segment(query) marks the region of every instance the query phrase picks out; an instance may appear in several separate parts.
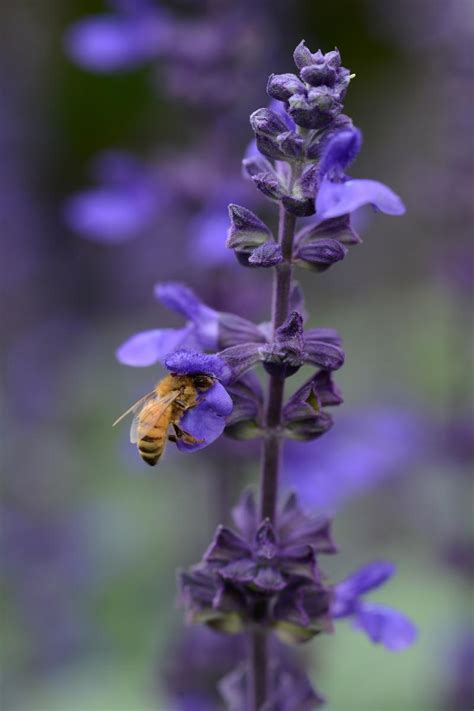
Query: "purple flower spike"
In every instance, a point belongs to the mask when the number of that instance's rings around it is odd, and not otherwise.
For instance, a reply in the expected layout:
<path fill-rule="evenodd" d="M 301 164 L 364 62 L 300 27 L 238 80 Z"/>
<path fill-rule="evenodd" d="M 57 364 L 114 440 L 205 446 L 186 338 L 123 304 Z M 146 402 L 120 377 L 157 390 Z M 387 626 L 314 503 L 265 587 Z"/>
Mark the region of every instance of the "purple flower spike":
<path fill-rule="evenodd" d="M 205 374 L 215 378 L 224 383 L 228 382 L 232 375 L 231 370 L 223 360 L 216 355 L 208 355 L 195 351 L 182 349 L 170 354 L 165 360 L 165 364 L 168 370 L 173 373 L 185 375 L 200 374 Z"/>
<path fill-rule="evenodd" d="M 395 571 L 395 566 L 389 562 L 380 561 L 366 565 L 334 587 L 331 608 L 331 616 L 336 619 L 349 617 L 353 619 L 353 623 L 356 628 L 364 631 L 372 642 L 381 644 L 391 651 L 400 651 L 411 645 L 417 637 L 417 631 L 415 625 L 405 616 L 392 608 L 372 603 L 368 603 L 361 599 L 363 594 L 379 587 L 392 577 Z"/>
<path fill-rule="evenodd" d="M 319 219 L 328 219 L 338 217 L 351 212 L 367 204 L 371 204 L 380 211 L 392 215 L 401 215 L 405 213 L 405 207 L 400 197 L 387 186 L 378 181 L 366 179 L 349 179 L 344 182 L 332 182 L 326 177 L 320 186 L 316 199 L 316 212 Z"/>

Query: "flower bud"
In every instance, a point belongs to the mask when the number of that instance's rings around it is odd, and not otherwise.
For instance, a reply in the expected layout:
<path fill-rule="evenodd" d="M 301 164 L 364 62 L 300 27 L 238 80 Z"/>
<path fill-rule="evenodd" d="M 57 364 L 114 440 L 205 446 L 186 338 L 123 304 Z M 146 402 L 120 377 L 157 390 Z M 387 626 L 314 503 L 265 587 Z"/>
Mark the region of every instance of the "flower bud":
<path fill-rule="evenodd" d="M 289 419 L 285 424 L 284 432 L 286 437 L 290 439 L 302 441 L 311 441 L 325 434 L 333 425 L 333 419 L 328 413 L 321 411 L 305 419 Z"/>
<path fill-rule="evenodd" d="M 298 248 L 295 254 L 294 260 L 297 265 L 316 271 L 321 272 L 327 270 L 332 264 L 343 259 L 347 252 L 347 248 L 334 239 L 320 239 L 304 243 Z"/>
<path fill-rule="evenodd" d="M 310 50 L 306 47 L 304 39 L 299 44 L 294 51 L 293 56 L 294 61 L 299 70 L 306 66 L 309 66 L 314 62 L 313 55 Z"/>
<path fill-rule="evenodd" d="M 294 131 L 287 131 L 287 132 L 280 134 L 277 139 L 277 143 L 284 157 L 289 160 L 297 159 L 297 160 L 302 158 L 304 154 L 304 141 L 302 137 L 297 135 Z"/>
<path fill-rule="evenodd" d="M 263 134 L 256 134 L 256 145 L 258 150 L 264 155 L 275 160 L 285 160 L 285 153 L 282 151 L 277 137 Z"/>
<path fill-rule="evenodd" d="M 295 74 L 289 73 L 285 74 L 271 74 L 268 81 L 267 88 L 267 92 L 271 97 L 280 101 L 286 101 L 295 93 L 304 93 L 304 86 L 300 79 Z"/>
<path fill-rule="evenodd" d="M 319 129 L 325 127 L 341 113 L 342 109 L 342 103 L 337 91 L 325 86 L 311 88 L 307 95 L 300 94 L 296 94 L 290 97 L 288 112 L 295 123 L 304 128 L 311 129 Z"/>
<path fill-rule="evenodd" d="M 268 136 L 276 136 L 279 134 L 288 130 L 288 126 L 279 114 L 267 108 L 260 108 L 251 114 L 250 118 L 250 122 L 253 130 L 257 135 L 262 134 Z"/>
<path fill-rule="evenodd" d="M 247 178 L 252 179 L 254 175 L 273 171 L 273 166 L 263 155 L 253 155 L 242 159 L 242 168 L 243 176 Z"/>
<path fill-rule="evenodd" d="M 253 175 L 252 178 L 258 189 L 268 198 L 274 200 L 281 200 L 285 194 L 284 189 L 277 175 L 273 171 Z"/>
<path fill-rule="evenodd" d="M 305 228 L 297 234 L 295 242 L 297 246 L 301 243 L 305 243 L 311 240 L 328 239 L 333 239 L 343 244 L 350 245 L 356 245 L 362 243 L 362 240 L 351 224 L 351 219 L 349 213 L 340 217 L 332 218 L 318 222 Z"/>
<path fill-rule="evenodd" d="M 249 266 L 267 268 L 275 266 L 283 261 L 283 258 L 280 246 L 273 241 L 269 241 L 254 250 L 248 260 Z"/>
<path fill-rule="evenodd" d="M 232 249 L 243 250 L 251 250 L 259 246 L 272 238 L 272 234 L 268 227 L 251 211 L 246 208 L 234 204 L 230 204 L 228 209 L 231 223 L 228 234 L 226 246 Z"/>

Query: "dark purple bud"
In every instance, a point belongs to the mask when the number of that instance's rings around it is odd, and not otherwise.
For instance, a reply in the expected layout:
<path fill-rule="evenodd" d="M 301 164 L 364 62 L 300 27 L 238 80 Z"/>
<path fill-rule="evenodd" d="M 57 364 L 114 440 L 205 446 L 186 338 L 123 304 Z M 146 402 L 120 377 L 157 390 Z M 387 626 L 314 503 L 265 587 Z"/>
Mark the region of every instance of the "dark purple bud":
<path fill-rule="evenodd" d="M 347 252 L 347 248 L 334 239 L 320 239 L 305 243 L 298 247 L 294 259 L 295 263 L 300 266 L 319 272 L 325 271 L 333 264 L 343 259 Z"/>
<path fill-rule="evenodd" d="M 277 139 L 277 143 L 284 157 L 290 160 L 295 159 L 302 159 L 304 152 L 304 141 L 302 137 L 297 135 L 294 131 L 288 131 L 279 135 Z"/>
<path fill-rule="evenodd" d="M 320 370 L 313 379 L 313 382 L 320 402 L 323 407 L 330 406 L 336 406 L 343 403 L 342 393 L 340 389 L 333 380 L 331 371 L 325 370 Z"/>
<path fill-rule="evenodd" d="M 257 135 L 261 134 L 275 137 L 279 134 L 287 131 L 288 127 L 285 121 L 279 114 L 272 110 L 267 108 L 260 108 L 251 114 L 250 119 L 251 126 L 253 130 Z"/>
<path fill-rule="evenodd" d="M 293 95 L 289 100 L 289 104 L 288 113 L 295 123 L 304 128 L 311 129 L 319 129 L 324 127 L 331 123 L 342 111 L 342 103 L 336 91 L 324 86 L 311 88 L 307 96 L 298 94 Z"/>
<path fill-rule="evenodd" d="M 272 375 L 277 374 L 285 377 L 289 377 L 295 373 L 304 362 L 305 353 L 304 348 L 303 325 L 303 320 L 301 316 L 298 312 L 292 312 L 281 326 L 276 330 L 273 342 L 266 347 L 261 348 L 265 370 Z"/>
<path fill-rule="evenodd" d="M 255 183 L 258 189 L 268 198 L 274 200 L 281 200 L 285 194 L 285 191 L 280 181 L 274 172 L 267 172 L 265 173 L 260 173 L 252 176 L 252 179 Z"/>
<path fill-rule="evenodd" d="M 307 341 L 305 339 L 305 354 L 306 352 L 305 362 L 309 363 L 323 369 L 330 370 L 336 370 L 343 366 L 344 360 L 344 353 L 340 347 L 325 342 L 313 340 Z"/>
<path fill-rule="evenodd" d="M 321 370 L 314 376 L 306 381 L 289 399 L 285 405 L 283 412 L 285 421 L 309 418 L 320 412 L 322 407 L 338 405 L 342 403 L 342 396 L 340 391 L 333 381 L 330 371 Z"/>
<path fill-rule="evenodd" d="M 336 70 L 325 64 L 319 65 L 316 64 L 301 68 L 301 77 L 304 81 L 313 86 L 317 86 L 324 85 L 332 87 L 336 81 Z"/>
<path fill-rule="evenodd" d="M 295 74 L 289 73 L 284 74 L 274 74 L 270 75 L 267 86 L 267 92 L 271 97 L 280 101 L 286 101 L 295 93 L 304 93 L 304 86 L 300 79 Z"/>
<path fill-rule="evenodd" d="M 281 150 L 279 142 L 276 136 L 271 136 L 263 134 L 256 134 L 256 145 L 258 150 L 264 155 L 270 158 L 277 160 L 285 160 L 285 153 Z"/>
<path fill-rule="evenodd" d="M 275 266 L 283 261 L 283 258 L 280 247 L 277 243 L 273 242 L 266 242 L 252 252 L 248 260 L 249 265 L 256 267 L 260 267 L 267 268 Z"/>
<path fill-rule="evenodd" d="M 256 175 L 269 172 L 269 173 L 273 172 L 273 166 L 263 155 L 254 155 L 243 159 L 242 164 L 242 170 L 244 177 L 251 179 Z"/>
<path fill-rule="evenodd" d="M 351 217 L 349 213 L 340 217 L 332 218 L 318 222 L 305 228 L 298 233 L 295 240 L 296 244 L 305 243 L 311 240 L 325 239 L 327 238 L 336 240 L 342 244 L 355 245 L 362 243 L 362 240 L 351 224 Z"/>
<path fill-rule="evenodd" d="M 228 236 L 226 246 L 234 250 L 248 252 L 259 246 L 272 238 L 272 234 L 267 226 L 251 211 L 238 205 L 232 204 L 228 207 L 231 224 L 228 232 Z"/>
<path fill-rule="evenodd" d="M 294 51 L 293 56 L 294 61 L 296 65 L 300 70 L 304 67 L 313 64 L 314 60 L 313 55 L 310 50 L 306 47 L 304 39 L 299 44 Z"/>
<path fill-rule="evenodd" d="M 325 434 L 333 425 L 333 419 L 328 413 L 321 411 L 316 414 L 305 419 L 298 418 L 294 420 L 290 419 L 285 422 L 285 435 L 287 438 L 301 441 L 311 441 Z"/>

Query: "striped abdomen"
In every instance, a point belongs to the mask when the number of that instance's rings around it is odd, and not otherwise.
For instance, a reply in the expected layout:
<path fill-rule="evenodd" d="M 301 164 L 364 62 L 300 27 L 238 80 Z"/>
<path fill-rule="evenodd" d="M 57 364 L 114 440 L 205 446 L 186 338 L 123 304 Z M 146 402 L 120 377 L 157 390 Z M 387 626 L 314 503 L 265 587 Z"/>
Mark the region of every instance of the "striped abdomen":
<path fill-rule="evenodd" d="M 155 466 L 163 453 L 167 439 L 168 430 L 170 422 L 171 408 L 167 406 L 165 410 L 155 401 L 152 401 L 145 406 L 140 414 L 140 419 L 137 430 L 137 444 L 140 455 L 145 462 L 151 466 Z"/>

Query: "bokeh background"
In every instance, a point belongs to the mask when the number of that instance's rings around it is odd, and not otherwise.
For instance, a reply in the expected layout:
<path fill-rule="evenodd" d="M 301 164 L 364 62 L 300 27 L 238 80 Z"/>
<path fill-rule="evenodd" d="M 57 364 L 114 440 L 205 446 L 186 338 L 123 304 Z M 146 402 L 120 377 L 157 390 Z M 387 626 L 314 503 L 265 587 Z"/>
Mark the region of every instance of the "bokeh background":
<path fill-rule="evenodd" d="M 473 641 L 469 605 L 473 566 L 470 530 L 472 397 L 472 241 L 473 135 L 472 128 L 474 8 L 470 0 L 399 0 L 342 0 L 338 2 L 162 2 L 160 24 L 173 27 L 173 41 L 148 59 L 135 49 L 122 71 L 89 71 L 71 48 L 70 26 L 88 14 L 135 12 L 140 2 L 41 1 L 3 4 L 0 9 L 0 200 L 4 383 L 2 418 L 4 450 L 1 521 L 2 593 L 2 710 L 11 711 L 169 711 L 180 708 L 175 689 L 191 677 L 196 651 L 180 660 L 173 649 L 183 637 L 182 615 L 175 605 L 175 568 L 197 561 L 227 506 L 256 474 L 256 449 L 223 441 L 189 458 L 170 450 L 157 471 L 145 470 L 128 441 L 127 428 L 112 431 L 110 423 L 160 376 L 160 368 L 130 369 L 115 362 L 114 349 L 134 331 L 180 323 L 152 298 L 156 280 L 186 280 L 213 307 L 261 319 L 268 318 L 269 274 L 237 268 L 224 249 L 228 201 L 243 203 L 272 219 L 270 210 L 240 177 L 240 159 L 251 137 L 248 114 L 266 103 L 267 74 L 292 70 L 292 48 L 304 37 L 312 49 L 340 48 L 344 65 L 356 73 L 345 109 L 365 135 L 365 146 L 352 174 L 386 181 L 405 199 L 408 214 L 401 219 L 365 213 L 359 217 L 364 242 L 327 274 L 302 276 L 312 326 L 334 326 L 343 334 L 347 360 L 337 379 L 346 397 L 332 432 L 290 458 L 286 484 L 302 489 L 307 507 L 338 512 L 334 531 L 342 553 L 324 566 L 336 581 L 367 560 L 389 558 L 398 564 L 398 576 L 374 598 L 405 611 L 419 626 L 418 644 L 401 654 L 391 654 L 342 623 L 333 637 L 320 637 L 305 649 L 311 676 L 332 711 L 468 711 L 472 706 Z M 90 50 L 101 59 L 103 47 Z"/>

